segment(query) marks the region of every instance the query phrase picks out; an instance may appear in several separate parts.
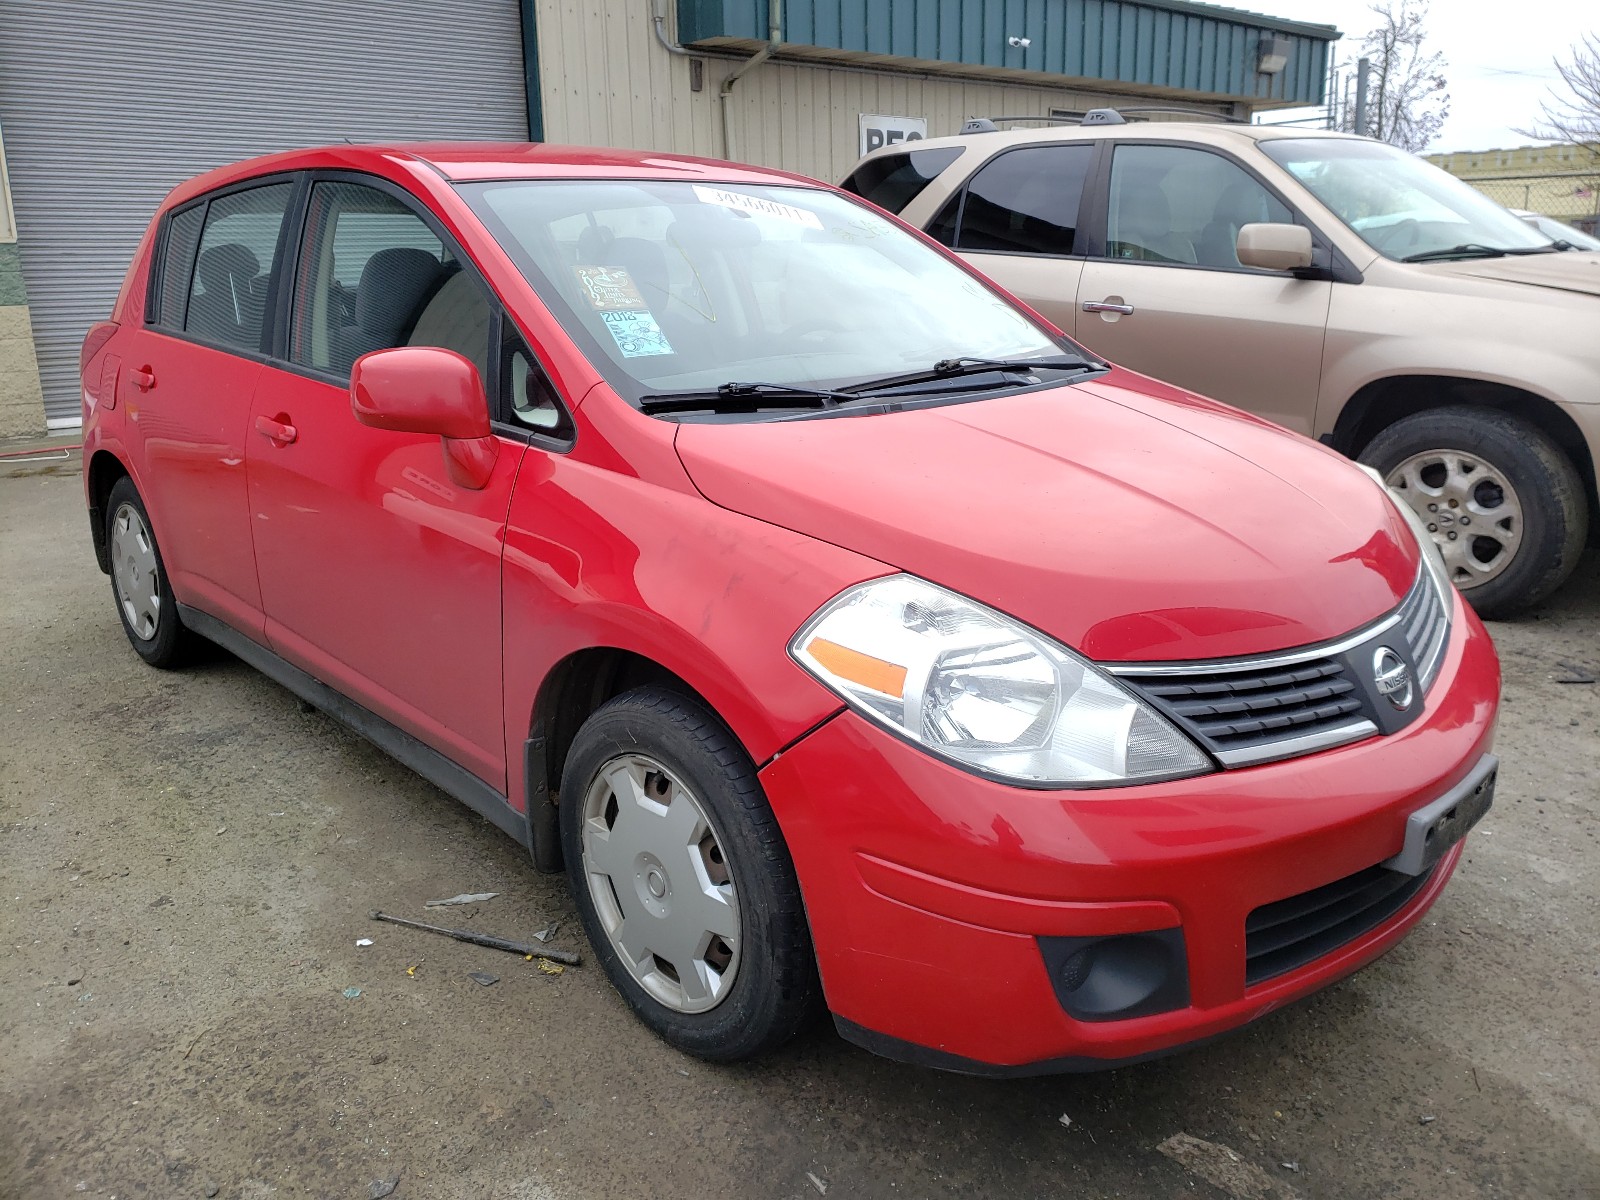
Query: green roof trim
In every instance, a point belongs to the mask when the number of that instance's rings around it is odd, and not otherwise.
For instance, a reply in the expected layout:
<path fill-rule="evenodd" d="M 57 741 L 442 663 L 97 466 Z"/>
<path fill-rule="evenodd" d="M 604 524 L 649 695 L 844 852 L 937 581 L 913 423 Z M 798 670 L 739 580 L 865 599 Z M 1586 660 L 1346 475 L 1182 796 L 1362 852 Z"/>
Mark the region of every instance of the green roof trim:
<path fill-rule="evenodd" d="M 1094 81 L 1199 98 L 1272 106 L 1321 104 L 1324 100 L 1329 44 L 1343 35 L 1333 26 L 1297 22 L 1191 0 L 783 0 L 783 36 L 790 55 L 903 68 L 1026 78 L 1033 82 Z M 678 36 L 682 43 L 732 51 L 766 43 L 768 0 L 678 0 Z M 1269 37 L 1287 42 L 1285 69 L 1269 76 L 1256 71 L 1260 42 Z M 1028 39 L 1027 47 L 1010 46 L 1010 38 Z"/>

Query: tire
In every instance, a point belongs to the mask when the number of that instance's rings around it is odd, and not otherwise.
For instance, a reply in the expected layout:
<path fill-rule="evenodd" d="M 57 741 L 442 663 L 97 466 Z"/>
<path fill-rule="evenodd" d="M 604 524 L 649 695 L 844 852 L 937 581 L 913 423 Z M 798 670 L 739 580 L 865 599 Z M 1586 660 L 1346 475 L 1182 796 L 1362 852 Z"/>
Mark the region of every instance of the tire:
<path fill-rule="evenodd" d="M 111 586 L 119 618 L 133 648 L 146 663 L 161 670 L 181 666 L 192 657 L 198 638 L 182 624 L 146 508 L 132 480 L 124 475 L 112 488 L 106 504 L 106 543 L 109 549 Z"/>
<path fill-rule="evenodd" d="M 594 953 L 614 986 L 644 1023 L 672 1046 L 704 1060 L 728 1062 L 757 1056 L 782 1044 L 806 1026 L 820 1009 L 820 985 L 796 875 L 787 848 L 747 755 L 716 717 L 691 697 L 649 686 L 613 698 L 591 715 L 578 732 L 564 766 L 560 800 L 563 849 L 573 895 Z"/>
<path fill-rule="evenodd" d="M 1361 452 L 1358 460 L 1375 468 L 1418 512 L 1444 554 L 1454 583 L 1483 618 L 1507 617 L 1536 604 L 1557 588 L 1574 569 L 1586 541 L 1589 515 L 1584 485 L 1569 459 L 1545 433 L 1528 422 L 1495 409 L 1455 406 L 1425 411 L 1403 419 L 1383 430 Z"/>

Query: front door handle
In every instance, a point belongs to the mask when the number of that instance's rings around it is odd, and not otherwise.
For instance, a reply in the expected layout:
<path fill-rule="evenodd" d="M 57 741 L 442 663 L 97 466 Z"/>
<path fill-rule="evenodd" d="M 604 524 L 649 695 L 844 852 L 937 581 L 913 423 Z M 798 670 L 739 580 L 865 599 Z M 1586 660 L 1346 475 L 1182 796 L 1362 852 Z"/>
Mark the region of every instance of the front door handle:
<path fill-rule="evenodd" d="M 149 392 L 156 384 L 156 377 L 149 365 L 132 368 L 129 372 L 129 377 L 132 383 L 142 392 Z"/>
<path fill-rule="evenodd" d="M 290 445 L 297 440 L 297 431 L 285 414 L 279 414 L 276 418 L 257 416 L 254 423 L 256 431 L 280 447 Z"/>
<path fill-rule="evenodd" d="M 1082 311 L 1089 313 L 1113 313 L 1123 315 L 1131 315 L 1134 311 L 1134 306 L 1125 303 L 1113 302 L 1109 299 L 1105 301 L 1084 301 L 1081 306 Z"/>

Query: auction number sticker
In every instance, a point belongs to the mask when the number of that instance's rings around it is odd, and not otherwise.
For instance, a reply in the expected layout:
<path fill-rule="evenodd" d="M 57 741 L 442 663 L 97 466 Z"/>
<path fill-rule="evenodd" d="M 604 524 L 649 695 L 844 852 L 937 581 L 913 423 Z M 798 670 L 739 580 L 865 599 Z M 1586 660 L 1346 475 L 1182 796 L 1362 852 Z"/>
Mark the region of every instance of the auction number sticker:
<path fill-rule="evenodd" d="M 753 215 L 771 217 L 819 230 L 823 228 L 820 218 L 814 213 L 798 207 L 773 201 L 743 193 L 699 185 L 693 185 L 694 194 L 703 202 L 714 204 Z"/>

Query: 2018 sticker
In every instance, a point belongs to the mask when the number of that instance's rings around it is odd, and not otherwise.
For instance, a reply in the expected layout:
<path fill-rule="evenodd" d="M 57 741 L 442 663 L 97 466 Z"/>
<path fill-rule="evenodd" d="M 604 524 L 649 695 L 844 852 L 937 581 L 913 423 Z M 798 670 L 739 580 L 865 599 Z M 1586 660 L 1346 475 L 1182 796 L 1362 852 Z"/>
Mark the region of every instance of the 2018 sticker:
<path fill-rule="evenodd" d="M 600 312 L 601 317 L 624 357 L 636 357 L 674 354 L 673 349 L 650 311 L 625 309 Z"/>
<path fill-rule="evenodd" d="M 699 185 L 693 185 L 694 194 L 703 202 L 718 205 L 753 215 L 766 216 L 799 224 L 818 230 L 823 228 L 821 221 L 816 213 L 794 206 L 739 192 Z"/>

